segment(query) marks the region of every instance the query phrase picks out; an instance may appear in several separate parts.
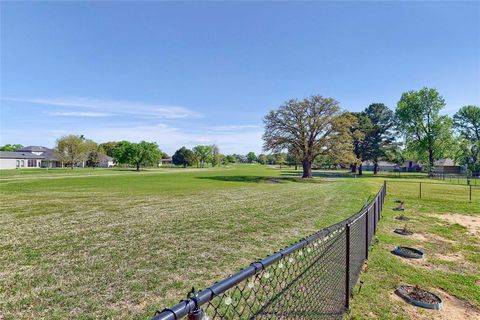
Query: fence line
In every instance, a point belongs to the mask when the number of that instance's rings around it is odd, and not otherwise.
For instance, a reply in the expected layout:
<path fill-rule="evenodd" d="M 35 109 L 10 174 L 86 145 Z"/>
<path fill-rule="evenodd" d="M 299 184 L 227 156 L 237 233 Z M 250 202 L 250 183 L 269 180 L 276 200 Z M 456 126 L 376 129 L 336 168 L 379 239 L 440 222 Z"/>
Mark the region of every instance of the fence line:
<path fill-rule="evenodd" d="M 200 292 L 191 294 L 175 306 L 157 312 L 152 320 L 175 320 L 187 317 L 192 320 L 225 319 L 269 319 L 273 318 L 290 319 L 341 319 L 349 304 L 349 298 L 361 272 L 364 261 L 368 258 L 368 250 L 374 236 L 381 214 L 386 194 L 386 181 L 374 199 L 353 216 L 336 224 L 319 231 L 306 238 L 263 259 L 252 263 L 246 268 Z"/>
<path fill-rule="evenodd" d="M 418 185 L 417 193 L 419 198 L 429 193 L 426 190 L 425 186 L 429 186 L 441 187 L 445 186 L 449 187 L 453 186 L 465 189 L 465 196 L 471 204 L 473 198 L 472 194 L 473 194 L 472 190 L 480 190 L 480 185 L 467 184 L 443 183 L 430 182 L 420 181 L 410 181 L 398 180 L 400 181 L 392 180 L 385 180 L 389 183 L 395 183 L 414 184 Z"/>

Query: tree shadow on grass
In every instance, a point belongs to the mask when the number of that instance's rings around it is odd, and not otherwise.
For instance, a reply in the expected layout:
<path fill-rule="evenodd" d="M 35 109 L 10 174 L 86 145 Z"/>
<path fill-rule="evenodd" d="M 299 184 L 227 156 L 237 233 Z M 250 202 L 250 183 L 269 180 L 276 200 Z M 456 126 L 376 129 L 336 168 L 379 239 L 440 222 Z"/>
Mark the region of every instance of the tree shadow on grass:
<path fill-rule="evenodd" d="M 342 178 L 354 178 L 355 176 L 356 175 L 346 172 L 324 172 L 312 171 L 312 176 L 315 177 L 321 177 Z M 298 171 L 286 171 L 281 173 L 281 176 L 290 177 L 301 177 L 302 173 Z"/>
<path fill-rule="evenodd" d="M 197 177 L 197 179 L 204 179 L 220 181 L 237 182 L 260 183 L 272 183 L 272 184 L 293 182 L 302 183 L 319 183 L 319 180 L 309 179 L 303 179 L 299 176 L 295 177 L 288 177 L 282 176 L 278 177 L 256 176 L 203 176 L 201 177 Z"/>

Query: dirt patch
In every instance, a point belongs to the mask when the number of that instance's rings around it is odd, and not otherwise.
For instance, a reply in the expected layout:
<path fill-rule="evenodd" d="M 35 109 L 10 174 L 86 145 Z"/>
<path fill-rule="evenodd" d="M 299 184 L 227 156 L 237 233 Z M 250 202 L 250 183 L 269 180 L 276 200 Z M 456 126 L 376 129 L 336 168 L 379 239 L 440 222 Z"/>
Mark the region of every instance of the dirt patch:
<path fill-rule="evenodd" d="M 411 239 L 423 242 L 439 242 L 452 243 L 450 244 L 456 243 L 456 241 L 444 238 L 438 235 L 434 234 L 429 234 L 415 233 L 412 235 L 408 237 L 411 238 Z"/>
<path fill-rule="evenodd" d="M 435 257 L 441 260 L 452 262 L 457 262 L 461 261 L 464 262 L 465 260 L 465 258 L 463 254 L 459 252 L 455 253 L 454 253 L 442 255 L 440 254 L 436 254 Z"/>
<path fill-rule="evenodd" d="M 480 320 L 480 310 L 470 304 L 451 295 L 444 291 L 438 289 L 432 291 L 439 295 L 443 301 L 443 305 L 441 310 L 432 310 L 420 308 L 412 305 L 406 302 L 401 298 L 392 292 L 390 295 L 391 299 L 400 303 L 401 313 L 412 319 L 418 319 L 422 320 L 426 319 L 443 320 Z"/>
<path fill-rule="evenodd" d="M 458 224 L 466 227 L 470 233 L 479 238 L 480 238 L 480 217 L 476 216 L 463 215 L 459 214 L 443 214 L 439 215 L 435 215 L 435 217 L 445 220 L 451 223 Z"/>

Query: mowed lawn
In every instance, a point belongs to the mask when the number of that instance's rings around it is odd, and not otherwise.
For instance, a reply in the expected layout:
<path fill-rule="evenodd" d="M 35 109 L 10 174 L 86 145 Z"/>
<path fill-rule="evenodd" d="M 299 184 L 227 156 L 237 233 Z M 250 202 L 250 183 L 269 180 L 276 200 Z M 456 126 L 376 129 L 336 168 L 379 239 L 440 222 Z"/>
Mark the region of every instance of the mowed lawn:
<path fill-rule="evenodd" d="M 424 180 L 398 180 L 388 183 L 388 196 L 377 236 L 377 243 L 371 250 L 369 257 L 367 271 L 363 273 L 360 279 L 364 283 L 355 288 L 348 319 L 480 319 L 480 187 L 472 188 L 472 202 L 469 204 L 469 188 L 464 185 L 446 185 L 439 181 Z M 429 310 L 413 307 L 397 297 L 393 291 L 401 284 L 416 285 L 440 295 L 444 301 L 444 309 L 440 311 Z M 426 257 L 421 260 L 408 260 L 391 254 L 396 245 L 411 246 L 425 250 Z M 394 200 L 404 200 L 406 208 L 404 214 L 410 219 L 407 223 L 394 218 L 402 213 L 391 209 L 399 205 Z M 395 228 L 405 227 L 415 232 L 410 236 L 403 236 L 392 233 Z M 419 198 L 419 181 L 422 181 L 422 199 Z M 429 184 L 425 182 L 435 182 L 441 184 Z"/>
<path fill-rule="evenodd" d="M 368 197 L 376 193 L 382 183 L 382 179 L 343 179 L 317 178 L 306 182 L 294 177 L 295 172 L 260 166 L 243 165 L 212 169 L 167 169 L 138 172 L 106 170 L 61 172 L 53 174 L 41 171 L 30 174 L 25 172 L 0 173 L 0 318 L 9 319 L 146 319 L 153 315 L 154 311 L 177 302 L 194 286 L 201 289 L 245 266 L 253 260 L 263 257 L 315 231 L 345 218 L 360 209 Z"/>

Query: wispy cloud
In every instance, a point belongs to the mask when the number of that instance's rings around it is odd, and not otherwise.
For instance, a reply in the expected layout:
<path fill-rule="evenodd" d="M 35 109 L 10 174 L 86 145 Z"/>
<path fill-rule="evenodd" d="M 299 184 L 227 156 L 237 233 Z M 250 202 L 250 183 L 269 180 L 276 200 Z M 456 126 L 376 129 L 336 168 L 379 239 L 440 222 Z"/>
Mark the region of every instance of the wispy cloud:
<path fill-rule="evenodd" d="M 49 115 L 56 116 L 75 117 L 105 117 L 113 115 L 111 113 L 93 112 L 50 112 Z"/>
<path fill-rule="evenodd" d="M 6 98 L 6 100 L 51 106 L 74 108 L 87 108 L 97 110 L 101 113 L 104 113 L 110 115 L 128 115 L 142 117 L 152 117 L 169 119 L 195 117 L 201 117 L 201 114 L 185 107 L 177 106 L 144 103 L 138 102 L 111 100 L 80 97 L 67 97 L 65 98 Z"/>
<path fill-rule="evenodd" d="M 225 132 L 238 131 L 254 129 L 260 128 L 260 126 L 258 125 L 226 125 L 222 126 L 215 126 L 206 128 L 206 129 L 214 131 L 220 131 Z"/>

